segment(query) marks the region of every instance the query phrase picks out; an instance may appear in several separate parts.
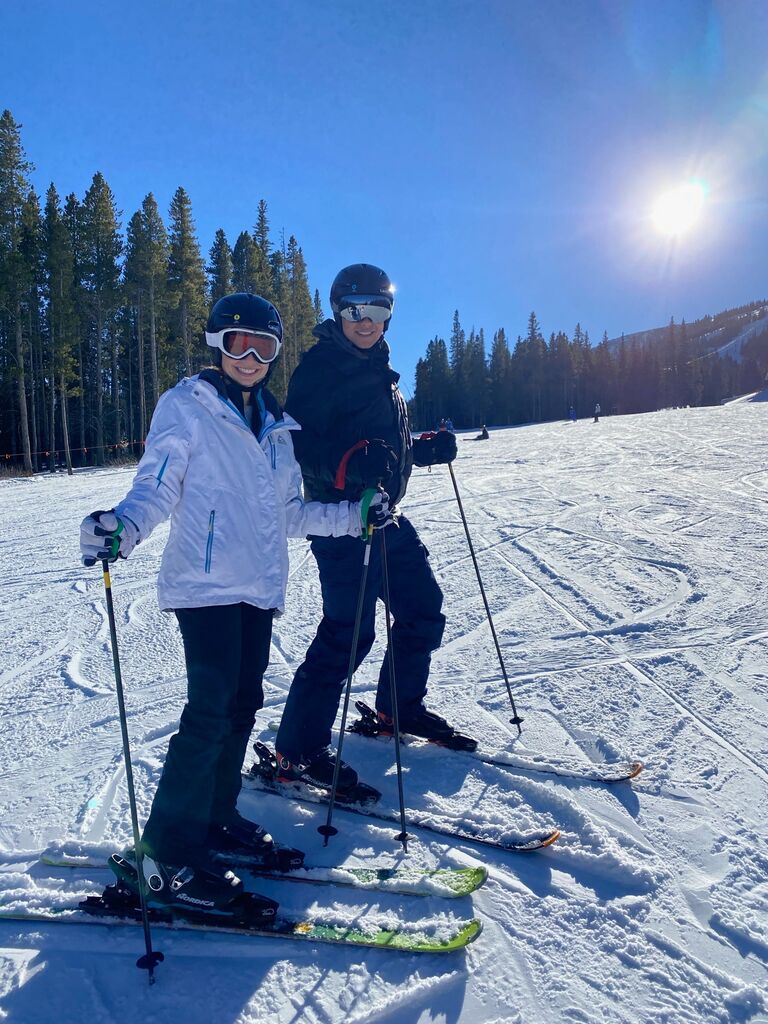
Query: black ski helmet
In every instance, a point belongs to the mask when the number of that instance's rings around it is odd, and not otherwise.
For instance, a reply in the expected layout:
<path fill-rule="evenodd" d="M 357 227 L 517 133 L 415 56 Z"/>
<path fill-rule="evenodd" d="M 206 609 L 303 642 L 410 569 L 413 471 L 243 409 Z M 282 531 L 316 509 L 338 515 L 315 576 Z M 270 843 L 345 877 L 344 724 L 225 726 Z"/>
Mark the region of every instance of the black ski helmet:
<path fill-rule="evenodd" d="M 228 328 L 245 328 L 275 335 L 282 344 L 283 331 L 281 317 L 276 307 L 265 298 L 251 293 L 237 292 L 222 297 L 215 303 L 210 312 L 206 326 L 206 335 L 215 335 Z M 211 345 L 214 363 L 221 368 L 222 362 L 222 352 L 217 346 Z M 267 373 L 254 387 L 261 386 L 268 379 L 277 360 L 276 358 L 269 366 Z"/>
<path fill-rule="evenodd" d="M 278 311 L 272 303 L 260 296 L 250 293 L 238 292 L 221 297 L 211 309 L 206 326 L 206 333 L 216 334 L 227 328 L 243 328 L 274 334 L 282 343 L 282 322 Z"/>
<path fill-rule="evenodd" d="M 335 321 L 339 323 L 340 300 L 352 296 L 374 296 L 388 301 L 391 312 L 394 307 L 395 289 L 388 275 L 380 268 L 370 264 L 358 263 L 343 268 L 336 276 L 332 284 L 330 294 L 330 302 Z M 385 331 L 389 324 L 389 318 L 384 325 Z"/>

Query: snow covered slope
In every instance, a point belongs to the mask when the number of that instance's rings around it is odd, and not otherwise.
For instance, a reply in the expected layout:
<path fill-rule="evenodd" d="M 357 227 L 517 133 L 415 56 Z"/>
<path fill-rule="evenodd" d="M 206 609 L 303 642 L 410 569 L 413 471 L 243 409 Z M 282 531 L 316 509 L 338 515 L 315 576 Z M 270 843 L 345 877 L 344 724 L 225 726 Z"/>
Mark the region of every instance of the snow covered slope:
<path fill-rule="evenodd" d="M 432 749 L 404 749 L 406 801 L 423 812 L 517 832 L 539 822 L 561 827 L 564 838 L 545 852 L 522 855 L 449 844 L 418 830 L 407 860 L 427 866 L 485 862 L 492 877 L 471 899 L 452 901 L 264 882 L 263 889 L 293 912 L 382 922 L 395 914 L 424 918 L 438 929 L 445 914 L 482 917 L 485 932 L 465 953 L 422 956 L 223 936 L 158 933 L 155 944 L 167 955 L 152 989 L 133 964 L 143 947 L 138 929 L 0 922 L 0 1018 L 25 1024 L 162 1021 L 166 1024 L 335 1024 L 341 1022 L 508 1024 L 718 1024 L 768 1021 L 768 811 L 768 483 L 766 406 L 742 403 L 731 406 L 494 431 L 487 443 L 460 442 L 455 468 L 528 745 L 558 754 L 640 758 L 647 768 L 635 783 L 610 787 L 495 768 Z M 0 550 L 2 554 L 0 809 L 0 908 L 19 900 L 44 902 L 47 891 L 87 885 L 87 872 L 42 867 L 36 856 L 53 841 L 126 844 L 130 830 L 101 576 L 77 565 L 77 527 L 84 513 L 113 504 L 129 486 L 132 469 L 0 482 Z M 421 531 L 446 594 L 447 633 L 433 664 L 432 706 L 494 747 L 515 748 L 507 701 L 446 468 L 416 472 L 404 507 Z M 183 661 L 176 623 L 158 610 L 153 586 L 166 531 L 162 529 L 112 572 L 141 816 L 145 816 L 184 697 Z M 241 807 L 317 864 L 395 865 L 400 857 L 392 827 L 338 813 L 339 836 L 322 848 L 320 809 L 246 792 Z M 306 543 L 293 543 L 288 614 L 276 624 L 266 703 L 254 733 L 266 741 L 319 617 L 318 580 Z M 350 736 L 344 754 L 393 803 L 396 795 L 391 746 Z M 378 645 L 355 679 L 355 694 L 371 702 L 382 649 Z"/>

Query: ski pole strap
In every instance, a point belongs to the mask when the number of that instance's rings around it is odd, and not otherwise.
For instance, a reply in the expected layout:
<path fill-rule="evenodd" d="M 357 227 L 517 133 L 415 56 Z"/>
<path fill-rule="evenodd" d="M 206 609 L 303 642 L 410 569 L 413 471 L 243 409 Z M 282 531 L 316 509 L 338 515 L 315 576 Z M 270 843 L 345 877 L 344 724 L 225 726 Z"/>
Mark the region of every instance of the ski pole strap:
<path fill-rule="evenodd" d="M 359 450 L 367 448 L 369 441 L 361 439 L 357 442 L 345 452 L 340 461 L 335 475 L 334 484 L 335 489 L 344 491 L 346 485 L 346 472 L 350 458 Z"/>
<path fill-rule="evenodd" d="M 111 543 L 109 560 L 114 561 L 117 559 L 120 547 L 120 536 L 124 530 L 124 523 L 118 516 L 118 525 L 115 531 L 113 531 L 113 535 Z"/>
<path fill-rule="evenodd" d="M 98 524 L 96 526 L 94 531 L 97 536 L 102 536 L 109 539 L 109 547 L 104 548 L 108 552 L 107 556 L 108 562 L 114 562 L 118 557 L 120 545 L 120 536 L 123 532 L 125 527 L 123 521 L 119 516 L 115 515 L 117 521 L 117 525 L 115 529 L 110 531 Z M 98 513 L 100 515 L 105 513 Z"/>
<path fill-rule="evenodd" d="M 363 493 L 361 497 L 360 512 L 362 523 L 362 532 L 364 537 L 373 531 L 373 526 L 368 523 L 368 514 L 371 503 L 373 499 L 379 492 L 377 488 L 368 488 Z"/>

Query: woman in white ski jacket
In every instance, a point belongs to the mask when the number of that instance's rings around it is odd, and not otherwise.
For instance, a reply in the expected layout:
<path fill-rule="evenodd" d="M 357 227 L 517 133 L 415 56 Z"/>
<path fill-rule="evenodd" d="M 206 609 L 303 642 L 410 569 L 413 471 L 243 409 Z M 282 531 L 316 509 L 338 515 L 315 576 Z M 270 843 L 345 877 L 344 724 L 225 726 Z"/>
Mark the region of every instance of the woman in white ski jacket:
<path fill-rule="evenodd" d="M 141 842 L 150 901 L 167 905 L 194 905 L 225 913 L 243 891 L 239 879 L 226 870 L 226 860 L 241 856 L 270 868 L 299 866 L 304 854 L 275 845 L 270 835 L 236 811 L 242 766 L 256 711 L 263 706 L 262 679 L 268 663 L 273 615 L 284 610 L 288 567 L 287 537 L 360 535 L 365 524 L 380 527 L 391 523 L 386 495 L 371 492 L 366 501 L 331 504 L 303 501 L 300 468 L 294 457 L 290 431 L 300 429 L 264 387 L 281 345 L 282 325 L 275 306 L 259 296 L 239 292 L 222 298 L 212 308 L 205 334 L 219 367 L 185 379 L 160 398 L 134 482 L 126 497 L 110 512 L 93 512 L 81 525 L 81 548 L 85 564 L 126 556 L 170 515 L 171 525 L 158 579 L 159 606 L 176 614 L 184 641 L 188 691 L 178 733 L 171 738 L 165 764 Z"/>
<path fill-rule="evenodd" d="M 303 501 L 301 470 L 294 457 L 290 431 L 300 429 L 291 417 L 265 407 L 262 391 L 255 395 L 262 421 L 257 437 L 248 421 L 226 393 L 218 392 L 211 374 L 184 379 L 161 397 L 154 415 L 145 450 L 131 490 L 114 509 L 116 516 L 130 521 L 144 540 L 158 524 L 171 517 L 171 532 L 163 554 L 158 581 L 158 600 L 163 611 L 242 602 L 283 612 L 288 569 L 287 537 L 361 535 L 360 504 L 344 502 L 337 506 Z"/>

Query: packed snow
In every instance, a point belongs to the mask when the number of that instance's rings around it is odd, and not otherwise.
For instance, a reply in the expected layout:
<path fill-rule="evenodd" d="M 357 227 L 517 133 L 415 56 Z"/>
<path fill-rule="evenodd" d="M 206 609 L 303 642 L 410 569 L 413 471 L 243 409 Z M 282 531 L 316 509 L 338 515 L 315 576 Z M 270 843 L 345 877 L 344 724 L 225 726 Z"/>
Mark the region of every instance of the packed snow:
<path fill-rule="evenodd" d="M 270 880 L 260 886 L 293 915 L 369 928 L 405 921 L 414 930 L 446 935 L 456 922 L 479 917 L 485 930 L 466 951 L 429 955 L 239 936 L 156 931 L 153 944 L 166 955 L 153 987 L 134 965 L 144 946 L 138 927 L 0 920 L 0 1019 L 27 1024 L 156 1021 L 166 1024 L 335 1024 L 341 1022 L 413 1024 L 717 1024 L 768 1021 L 768 666 L 766 406 L 743 401 L 729 406 L 497 430 L 482 444 L 461 436 L 455 469 L 515 700 L 526 721 L 518 741 L 447 468 L 415 472 L 404 507 L 424 538 L 446 597 L 447 631 L 433 664 L 429 704 L 491 751 L 595 760 L 640 759 L 646 768 L 634 782 L 610 785 L 490 765 L 433 747 L 403 747 L 405 802 L 424 820 L 461 826 L 492 840 L 558 826 L 563 837 L 546 851 L 513 854 L 411 828 L 414 839 L 404 857 L 390 825 L 337 810 L 338 835 L 323 848 L 324 808 L 244 789 L 240 807 L 317 866 L 488 866 L 485 887 L 458 901 Z M 88 853 L 129 844 L 131 830 L 101 573 L 78 564 L 78 523 L 86 513 L 113 505 L 130 486 L 132 467 L 0 482 L 3 569 L 0 678 L 3 700 L 0 794 L 0 910 L 42 908 L 63 895 L 99 891 L 110 875 Z M 174 618 L 158 611 L 154 587 L 167 526 L 115 567 L 112 574 L 140 819 L 144 820 L 185 696 L 182 649 Z M 271 744 L 287 690 L 320 618 L 319 585 L 308 544 L 292 541 L 288 609 L 276 624 L 265 706 L 253 736 Z M 397 793 L 392 744 L 349 735 L 343 753 L 395 808 Z M 354 697 L 372 703 L 382 648 L 379 643 L 354 680 Z M 41 852 L 62 843 L 83 853 L 83 867 L 63 869 L 40 862 Z"/>

